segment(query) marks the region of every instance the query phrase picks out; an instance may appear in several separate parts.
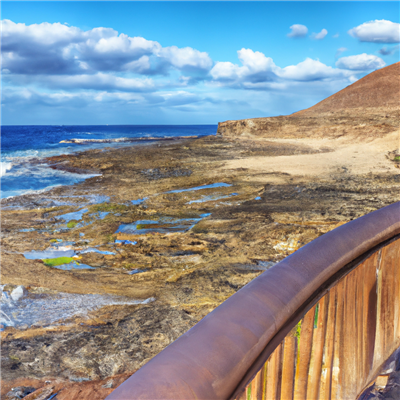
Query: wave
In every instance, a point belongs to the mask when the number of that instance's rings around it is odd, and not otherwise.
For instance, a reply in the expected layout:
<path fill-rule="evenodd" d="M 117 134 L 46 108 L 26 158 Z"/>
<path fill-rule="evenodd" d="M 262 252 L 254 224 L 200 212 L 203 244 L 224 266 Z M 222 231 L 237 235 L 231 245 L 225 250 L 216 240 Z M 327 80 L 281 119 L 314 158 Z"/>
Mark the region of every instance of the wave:
<path fill-rule="evenodd" d="M 60 141 L 59 143 L 85 144 L 98 143 L 115 143 L 128 142 L 149 141 L 158 141 L 175 140 L 192 138 L 197 138 L 200 136 L 183 136 L 165 137 L 167 136 L 160 137 L 156 137 L 146 136 L 144 137 L 128 137 L 100 139 L 83 139 L 77 138 L 65 140 Z"/>
<path fill-rule="evenodd" d="M 2 177 L 1 184 L 1 199 L 9 198 L 19 196 L 25 194 L 29 194 L 40 193 L 51 189 L 58 186 L 75 184 L 91 177 L 100 176 L 99 174 L 79 174 L 72 172 L 53 169 L 46 164 L 42 164 L 36 165 L 24 162 L 26 163 L 14 164 L 12 170 Z"/>
<path fill-rule="evenodd" d="M 4 176 L 7 172 L 8 171 L 12 168 L 12 163 L 10 162 L 5 162 L 1 161 L 0 164 L 0 176 Z"/>

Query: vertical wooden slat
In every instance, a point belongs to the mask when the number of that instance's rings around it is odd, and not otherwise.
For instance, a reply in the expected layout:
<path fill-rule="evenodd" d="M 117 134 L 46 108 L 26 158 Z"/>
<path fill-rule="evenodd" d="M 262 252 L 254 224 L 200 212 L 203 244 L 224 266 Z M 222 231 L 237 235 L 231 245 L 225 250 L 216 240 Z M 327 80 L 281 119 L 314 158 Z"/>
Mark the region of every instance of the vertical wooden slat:
<path fill-rule="evenodd" d="M 283 353 L 282 379 L 281 390 L 281 400 L 292 400 L 294 393 L 294 385 L 295 369 L 297 354 L 297 338 L 295 335 L 296 327 L 288 335 L 284 340 Z"/>
<path fill-rule="evenodd" d="M 395 306 L 396 314 L 395 321 L 397 322 L 395 325 L 395 338 L 400 338 L 400 240 L 398 240 L 392 244 L 395 247 L 394 260 L 393 260 L 395 268 Z"/>
<path fill-rule="evenodd" d="M 321 382 L 321 378 L 323 355 L 325 343 L 325 339 L 327 323 L 329 299 L 329 294 L 326 294 L 319 302 L 317 324 L 317 326 L 314 331 L 313 340 L 313 346 L 312 373 L 311 371 L 308 378 L 307 395 L 307 399 L 313 400 L 318 399 L 319 389 Z"/>
<path fill-rule="evenodd" d="M 377 301 L 376 324 L 376 330 L 374 350 L 373 366 L 372 368 L 374 369 L 382 364 L 383 359 L 382 359 L 384 348 L 383 322 L 384 316 L 382 312 L 382 292 L 383 288 L 382 283 L 382 262 L 381 257 L 382 253 L 380 250 L 378 255 L 377 272 Z"/>
<path fill-rule="evenodd" d="M 332 368 L 333 360 L 334 346 L 336 311 L 336 287 L 333 287 L 329 292 L 328 316 L 327 321 L 327 325 L 325 339 L 325 344 L 323 358 L 322 372 L 321 377 L 320 394 L 319 398 L 322 400 L 326 400 L 330 399 L 331 389 Z"/>
<path fill-rule="evenodd" d="M 262 374 L 261 389 L 262 397 L 261 395 L 261 400 L 267 400 L 266 395 L 267 374 L 267 364 L 266 362 L 262 368 Z"/>
<path fill-rule="evenodd" d="M 311 358 L 312 342 L 314 328 L 315 306 L 304 316 L 301 326 L 301 329 L 299 345 L 299 362 L 297 363 L 295 379 L 294 398 L 296 400 L 302 400 L 306 399 L 307 391 L 308 374 L 310 361 Z"/>
<path fill-rule="evenodd" d="M 376 329 L 377 299 L 377 279 L 376 272 L 378 261 L 378 254 L 375 254 L 363 263 L 365 270 L 364 274 L 363 287 L 363 351 L 365 359 L 364 362 L 364 379 L 367 379 L 372 369 L 373 363 Z"/>
<path fill-rule="evenodd" d="M 263 372 L 262 368 L 256 375 L 252 381 L 251 384 L 251 400 L 262 400 L 262 370 Z"/>
<path fill-rule="evenodd" d="M 382 275 L 385 294 L 385 351 L 386 353 L 391 351 L 393 346 L 395 335 L 395 272 L 395 259 L 394 257 L 396 250 L 395 242 L 382 249 L 383 271 Z"/>
<path fill-rule="evenodd" d="M 355 297 L 357 333 L 356 332 L 357 337 L 356 341 L 357 347 L 357 356 L 356 360 L 357 372 L 356 382 L 357 388 L 357 394 L 361 391 L 364 385 L 363 373 L 365 361 L 363 351 L 363 310 L 364 304 L 363 299 L 364 277 L 364 273 L 365 269 L 364 265 L 360 265 L 356 270 L 356 277 L 355 281 L 356 287 L 356 297 Z"/>
<path fill-rule="evenodd" d="M 280 396 L 281 369 L 281 358 L 282 348 L 281 343 L 275 350 L 270 357 L 268 362 L 267 371 L 266 400 L 279 400 Z"/>
<path fill-rule="evenodd" d="M 346 278 L 343 278 L 336 286 L 336 309 L 335 326 L 334 343 L 333 362 L 331 384 L 331 389 L 330 398 L 340 400 L 345 399 L 342 395 L 342 390 L 345 383 L 343 375 L 343 366 L 344 362 L 343 355 L 344 348 L 343 347 L 343 330 L 344 326 L 343 315 L 344 296 L 345 290 Z"/>
<path fill-rule="evenodd" d="M 355 383 L 357 378 L 356 373 L 356 362 L 355 362 L 357 343 L 356 331 L 355 300 L 355 271 L 353 271 L 344 278 L 343 305 L 343 316 L 340 318 L 342 322 L 343 335 L 340 341 L 340 345 L 342 352 L 340 357 L 342 362 L 339 364 L 341 381 L 339 380 L 338 384 L 340 385 L 341 395 L 336 397 L 341 399 L 354 398 L 356 397 L 356 388 Z"/>

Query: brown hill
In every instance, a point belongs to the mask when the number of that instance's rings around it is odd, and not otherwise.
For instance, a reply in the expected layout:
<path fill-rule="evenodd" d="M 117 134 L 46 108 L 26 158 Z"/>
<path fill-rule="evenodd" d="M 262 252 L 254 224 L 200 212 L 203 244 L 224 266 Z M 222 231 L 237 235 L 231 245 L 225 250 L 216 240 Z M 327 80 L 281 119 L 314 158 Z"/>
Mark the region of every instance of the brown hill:
<path fill-rule="evenodd" d="M 288 116 L 261 118 L 221 122 L 218 126 L 217 134 L 227 136 L 261 137 L 270 138 L 296 138 L 309 137 L 332 138 L 344 136 L 359 137 L 360 139 L 381 137 L 399 128 L 400 108 L 400 61 L 370 74 L 310 108 L 300 111 Z"/>
<path fill-rule="evenodd" d="M 309 108 L 293 114 L 295 116 L 314 114 L 318 113 L 333 112 L 355 108 L 400 107 L 400 61 L 394 64 L 373 72 L 340 91 Z"/>

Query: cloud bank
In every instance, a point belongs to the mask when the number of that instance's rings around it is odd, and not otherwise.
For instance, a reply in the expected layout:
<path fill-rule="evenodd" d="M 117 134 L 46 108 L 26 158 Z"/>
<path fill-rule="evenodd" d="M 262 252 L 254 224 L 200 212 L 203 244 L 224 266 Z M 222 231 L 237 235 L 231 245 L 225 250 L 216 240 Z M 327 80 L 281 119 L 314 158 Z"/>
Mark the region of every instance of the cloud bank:
<path fill-rule="evenodd" d="M 374 55 L 369 55 L 363 52 L 363 54 L 345 57 L 340 58 L 336 63 L 336 65 L 338 68 L 350 70 L 355 71 L 366 71 L 375 70 L 384 67 L 386 64 L 381 58 Z"/>
<path fill-rule="evenodd" d="M 365 53 L 338 58 L 347 48 L 339 48 L 336 53 L 337 63 L 332 67 L 317 59 L 308 57 L 293 65 L 278 65 L 267 54 L 248 48 L 237 50 L 237 61 L 212 60 L 208 53 L 191 47 L 164 46 L 159 42 L 138 36 L 132 37 L 111 28 L 101 27 L 86 30 L 60 23 L 25 24 L 4 20 L 2 24 L 2 70 L 4 110 L 16 118 L 23 113 L 46 115 L 45 108 L 50 106 L 54 110 L 89 110 L 95 118 L 102 113 L 110 115 L 114 112 L 126 115 L 133 113 L 152 116 L 157 109 L 158 115 L 167 109 L 169 113 L 178 112 L 217 113 L 215 105 L 238 112 L 248 110 L 249 115 L 266 115 L 259 107 L 267 99 L 271 113 L 276 114 L 294 111 L 305 106 L 303 99 L 309 97 L 309 106 L 353 82 L 363 74 L 385 66 L 385 62 L 378 56 Z M 308 27 L 296 23 L 290 27 L 291 31 L 287 36 L 291 38 L 299 38 L 308 36 Z M 370 22 L 353 29 L 353 36 L 366 39 L 366 29 L 371 35 Z M 329 32 L 323 28 L 319 33 L 311 34 L 310 39 L 323 40 Z M 380 55 L 389 55 L 398 50 L 398 45 L 390 48 L 382 47 Z M 388 40 L 389 30 L 384 34 L 381 28 L 379 37 Z"/>
<path fill-rule="evenodd" d="M 357 39 L 362 42 L 385 43 L 400 43 L 400 24 L 396 23 L 386 20 L 374 20 L 362 24 L 348 31 L 351 36 Z"/>

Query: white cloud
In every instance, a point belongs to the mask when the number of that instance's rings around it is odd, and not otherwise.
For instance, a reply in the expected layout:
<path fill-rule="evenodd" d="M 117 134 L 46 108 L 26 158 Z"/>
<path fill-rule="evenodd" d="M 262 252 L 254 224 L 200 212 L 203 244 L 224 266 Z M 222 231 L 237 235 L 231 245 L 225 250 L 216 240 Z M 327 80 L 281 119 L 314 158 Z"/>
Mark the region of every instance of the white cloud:
<path fill-rule="evenodd" d="M 328 32 L 325 28 L 323 29 L 318 33 L 313 33 L 311 36 L 311 38 L 317 40 L 321 40 L 325 38 L 325 37 L 328 33 Z"/>
<path fill-rule="evenodd" d="M 332 36 L 334 38 L 338 38 L 339 37 L 339 33 L 337 33 Z"/>
<path fill-rule="evenodd" d="M 240 71 L 240 67 L 230 62 L 217 62 L 215 66 L 211 69 L 210 74 L 214 80 L 234 80 L 238 78 Z"/>
<path fill-rule="evenodd" d="M 310 81 L 340 78 L 343 78 L 344 76 L 343 72 L 333 68 L 324 64 L 318 60 L 314 60 L 308 57 L 306 60 L 296 65 L 286 66 L 288 67 L 283 68 L 278 72 L 278 76 L 285 79 L 300 81 Z"/>
<path fill-rule="evenodd" d="M 264 71 L 272 71 L 276 67 L 271 57 L 266 57 L 263 53 L 249 49 L 242 48 L 242 49 L 238 51 L 238 58 L 247 69 L 249 73 L 258 73 Z"/>
<path fill-rule="evenodd" d="M 364 54 L 350 56 L 341 58 L 335 63 L 338 68 L 344 69 L 360 71 L 364 71 L 375 70 L 384 67 L 386 64 L 381 58 L 374 55 L 370 55 L 363 53 Z"/>
<path fill-rule="evenodd" d="M 326 82 L 338 80 L 347 80 L 348 82 L 356 80 L 353 72 L 335 68 L 326 65 L 318 60 L 314 60 L 309 58 L 295 65 L 290 65 L 283 68 L 276 66 L 272 59 L 259 52 L 255 52 L 250 49 L 241 49 L 238 53 L 238 57 L 242 64 L 242 66 L 228 62 L 217 62 L 210 72 L 214 84 L 221 86 L 225 86 L 258 90 L 266 90 L 281 91 L 286 89 L 295 82 L 304 82 L 321 81 Z"/>
<path fill-rule="evenodd" d="M 28 25 L 15 23 L 9 20 L 4 20 L 2 26 L 2 39 L 3 67 L 17 74 L 73 74 L 92 73 L 108 71 L 130 71 L 141 74 L 153 75 L 157 74 L 166 75 L 171 67 L 180 70 L 201 71 L 207 71 L 212 67 L 213 63 L 208 54 L 189 47 L 181 48 L 174 46 L 163 48 L 160 43 L 140 37 L 131 37 L 123 33 L 119 34 L 115 29 L 100 27 L 86 31 L 59 23 L 46 23 Z"/>
<path fill-rule="evenodd" d="M 208 70 L 212 67 L 213 63 L 211 59 L 206 52 L 201 52 L 197 50 L 190 47 L 180 48 L 174 46 L 162 48 L 157 52 L 158 56 L 163 58 L 169 62 L 174 66 L 179 69 L 193 69 Z"/>
<path fill-rule="evenodd" d="M 348 32 L 352 37 L 357 38 L 362 42 L 387 43 L 400 43 L 400 24 L 396 23 L 386 20 L 374 20 L 362 24 L 348 31 Z"/>
<path fill-rule="evenodd" d="M 304 37 L 306 36 L 308 32 L 308 28 L 304 25 L 299 24 L 295 24 L 291 26 L 290 25 L 291 32 L 286 36 L 293 38 Z"/>
<path fill-rule="evenodd" d="M 217 62 L 215 66 L 211 69 L 210 74 L 214 80 L 221 81 L 242 81 L 246 80 L 250 82 L 255 82 L 266 81 L 276 78 L 275 74 L 276 66 L 271 57 L 266 57 L 263 53 L 243 48 L 237 52 L 239 60 L 241 61 L 242 65 L 241 67 L 230 62 Z"/>

